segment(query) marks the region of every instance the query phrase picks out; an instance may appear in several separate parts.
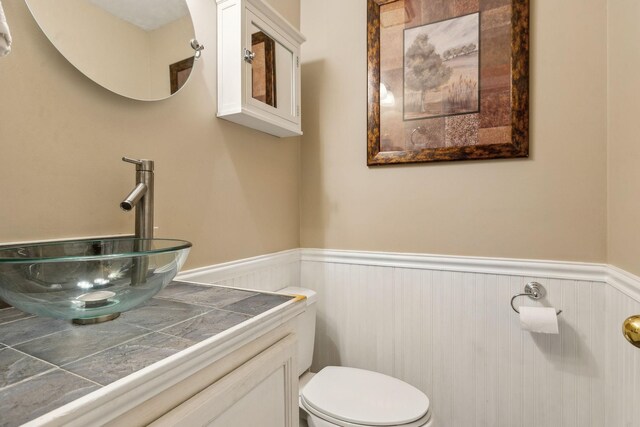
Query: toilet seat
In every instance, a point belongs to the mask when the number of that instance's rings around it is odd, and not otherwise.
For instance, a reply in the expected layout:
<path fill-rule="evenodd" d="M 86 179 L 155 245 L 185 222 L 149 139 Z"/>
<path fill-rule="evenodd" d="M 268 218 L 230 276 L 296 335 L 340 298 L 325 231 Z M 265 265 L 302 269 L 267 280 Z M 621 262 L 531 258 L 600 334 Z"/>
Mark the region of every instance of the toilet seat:
<path fill-rule="evenodd" d="M 302 397 L 300 397 L 300 404 L 309 415 L 309 417 L 316 417 L 323 421 L 322 425 L 315 421 L 314 426 L 341 427 L 378 427 L 376 426 L 350 423 L 343 420 L 337 419 L 322 413 L 312 408 L 307 406 Z M 416 421 L 408 424 L 397 425 L 388 425 L 383 427 L 428 427 L 432 426 L 431 422 L 431 411 L 428 411 L 423 417 Z"/>
<path fill-rule="evenodd" d="M 314 376 L 300 393 L 300 405 L 309 413 L 334 425 L 343 427 L 384 426 L 420 427 L 427 424 L 431 416 L 429 409 L 429 400 L 426 395 L 414 387 L 400 380 L 383 374 L 354 368 L 338 367 L 327 367 Z"/>

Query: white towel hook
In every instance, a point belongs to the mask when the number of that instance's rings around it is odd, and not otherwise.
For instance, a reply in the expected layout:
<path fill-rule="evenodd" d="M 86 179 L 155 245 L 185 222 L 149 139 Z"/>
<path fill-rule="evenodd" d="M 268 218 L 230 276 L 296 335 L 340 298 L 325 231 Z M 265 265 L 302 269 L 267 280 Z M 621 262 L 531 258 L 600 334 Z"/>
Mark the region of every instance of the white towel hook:
<path fill-rule="evenodd" d="M 204 45 L 200 44 L 197 40 L 198 39 L 191 39 L 190 44 L 193 49 L 194 49 L 195 53 L 194 57 L 196 60 L 200 59 L 201 55 L 201 51 L 204 50 Z"/>

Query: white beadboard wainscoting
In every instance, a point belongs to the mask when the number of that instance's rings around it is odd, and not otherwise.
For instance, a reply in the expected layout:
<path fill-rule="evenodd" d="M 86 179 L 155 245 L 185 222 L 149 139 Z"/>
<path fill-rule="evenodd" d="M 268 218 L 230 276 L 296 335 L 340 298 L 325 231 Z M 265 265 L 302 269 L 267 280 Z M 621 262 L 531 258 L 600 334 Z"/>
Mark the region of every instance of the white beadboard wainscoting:
<path fill-rule="evenodd" d="M 182 280 L 209 283 L 224 286 L 272 292 L 290 286 L 300 286 L 300 250 L 295 249 L 214 265 L 181 272 L 174 280 Z"/>
<path fill-rule="evenodd" d="M 640 313 L 640 303 L 608 284 L 609 268 L 605 265 L 392 254 L 366 253 L 320 250 L 302 250 L 301 285 L 317 290 L 319 307 L 314 369 L 336 364 L 374 370 L 400 378 L 424 391 L 430 398 L 438 427 L 519 427 L 593 426 L 616 427 L 640 426 L 640 351 L 627 343 L 621 333 L 622 321 L 630 315 Z M 541 282 L 549 294 L 540 302 L 518 297 L 516 304 L 536 305 L 540 303 L 562 309 L 559 335 L 532 334 L 521 330 L 518 316 L 510 307 L 510 297 L 523 291 L 524 284 L 533 280 Z M 617 286 L 630 292 L 634 289 L 618 270 L 621 276 Z"/>
<path fill-rule="evenodd" d="M 342 365 L 374 370 L 400 378 L 424 391 L 430 398 L 437 427 L 569 427 L 640 427 L 640 350 L 627 343 L 621 333 L 622 322 L 628 316 L 640 313 L 640 279 L 614 267 L 599 264 L 323 250 L 303 249 L 283 252 L 185 272 L 178 278 L 228 286 L 271 291 L 290 286 L 304 286 L 318 292 L 318 318 L 313 370 L 329 365 Z M 522 291 L 524 284 L 533 280 L 541 282 L 549 294 L 537 302 L 525 297 L 516 299 L 516 305 L 550 305 L 562 310 L 559 335 L 532 334 L 521 330 L 518 316 L 509 305 L 510 297 Z"/>

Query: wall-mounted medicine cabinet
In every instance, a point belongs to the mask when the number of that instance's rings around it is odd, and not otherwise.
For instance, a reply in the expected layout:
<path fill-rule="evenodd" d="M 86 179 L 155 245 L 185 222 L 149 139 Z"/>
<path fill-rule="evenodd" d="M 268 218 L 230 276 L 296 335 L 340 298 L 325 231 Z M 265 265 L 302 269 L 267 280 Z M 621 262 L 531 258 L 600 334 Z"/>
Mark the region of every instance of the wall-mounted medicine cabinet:
<path fill-rule="evenodd" d="M 218 117 L 280 137 L 301 135 L 300 46 L 305 40 L 304 36 L 269 5 L 260 0 L 217 0 L 217 87 Z"/>

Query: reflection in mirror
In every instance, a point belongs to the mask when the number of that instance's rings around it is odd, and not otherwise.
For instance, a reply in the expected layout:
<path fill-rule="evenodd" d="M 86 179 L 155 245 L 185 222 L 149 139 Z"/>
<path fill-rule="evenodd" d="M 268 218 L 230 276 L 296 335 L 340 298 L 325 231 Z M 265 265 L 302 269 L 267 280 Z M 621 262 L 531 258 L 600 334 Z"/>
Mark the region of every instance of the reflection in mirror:
<path fill-rule="evenodd" d="M 193 57 L 174 63 L 169 66 L 170 74 L 170 80 L 171 94 L 175 93 L 181 88 L 182 88 L 190 76 L 194 61 Z"/>
<path fill-rule="evenodd" d="M 114 92 L 127 97 L 142 100 L 159 100 L 169 97 L 185 84 L 192 70 L 194 51 L 190 45 L 190 40 L 195 38 L 194 29 L 186 0 L 73 0 L 26 0 L 30 10 L 41 28 L 58 50 L 78 69 L 97 83 Z"/>
<path fill-rule="evenodd" d="M 294 79 L 294 53 L 285 46 L 275 40 L 253 22 L 251 29 L 251 51 L 252 57 L 250 61 L 252 73 L 252 86 L 251 90 L 252 98 L 282 111 L 287 115 L 296 115 L 292 108 L 295 104 L 294 93 L 292 86 Z"/>
<path fill-rule="evenodd" d="M 255 55 L 252 62 L 252 97 L 260 101 L 277 108 L 276 84 L 276 68 L 275 41 L 268 36 L 262 31 L 252 32 L 252 51 Z"/>

